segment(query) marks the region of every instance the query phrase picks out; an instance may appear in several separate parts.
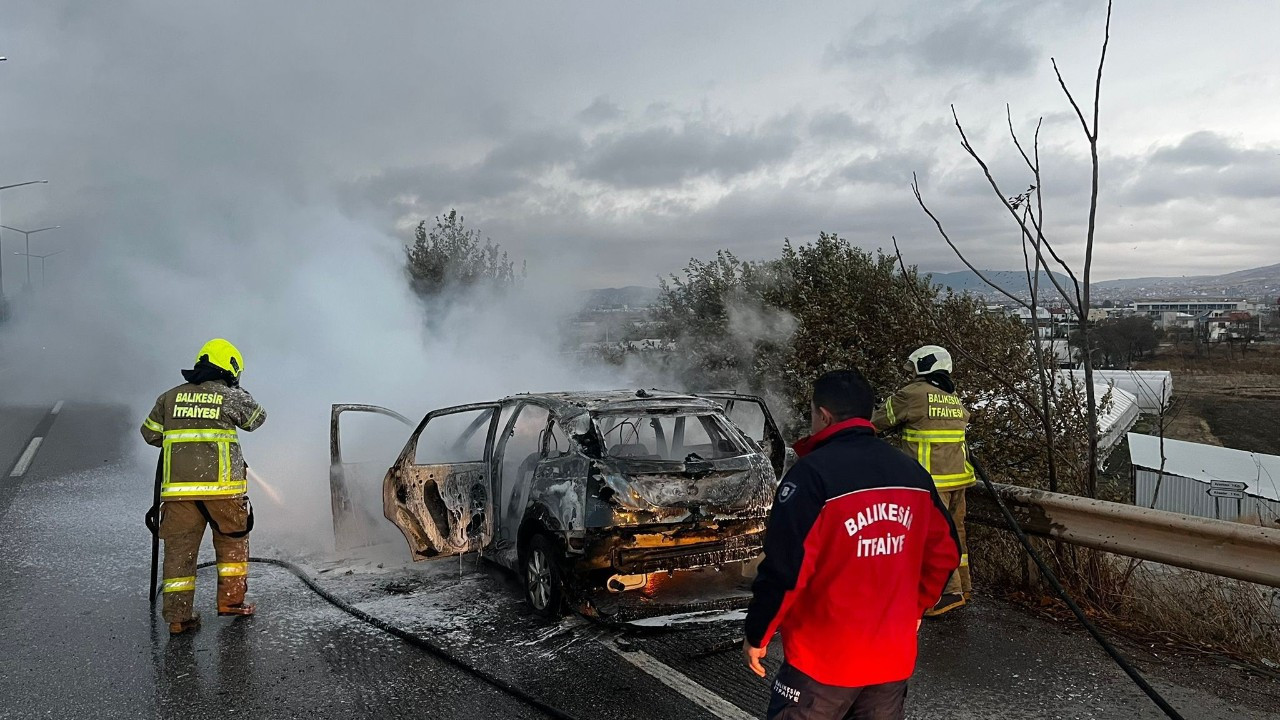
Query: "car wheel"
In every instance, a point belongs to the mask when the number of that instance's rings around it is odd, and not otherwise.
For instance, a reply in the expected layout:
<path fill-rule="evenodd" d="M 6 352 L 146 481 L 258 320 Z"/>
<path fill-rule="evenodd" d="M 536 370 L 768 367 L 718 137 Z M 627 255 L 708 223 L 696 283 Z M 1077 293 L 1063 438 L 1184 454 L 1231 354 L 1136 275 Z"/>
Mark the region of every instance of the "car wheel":
<path fill-rule="evenodd" d="M 555 617 L 560 615 L 563 604 L 563 587 L 560 558 L 550 538 L 545 533 L 535 533 L 530 539 L 524 557 L 524 583 L 526 599 L 534 611 L 546 617 Z"/>

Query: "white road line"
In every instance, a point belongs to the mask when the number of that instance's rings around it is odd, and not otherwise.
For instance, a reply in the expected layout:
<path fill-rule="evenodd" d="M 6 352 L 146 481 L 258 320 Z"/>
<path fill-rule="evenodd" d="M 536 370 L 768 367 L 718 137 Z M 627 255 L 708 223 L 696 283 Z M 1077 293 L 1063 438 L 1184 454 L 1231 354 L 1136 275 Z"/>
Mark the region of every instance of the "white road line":
<path fill-rule="evenodd" d="M 64 401 L 59 400 L 53 407 L 50 414 L 55 415 L 59 414 L 64 405 Z"/>
<path fill-rule="evenodd" d="M 755 720 L 755 716 L 750 714 L 676 670 L 643 651 L 635 650 L 625 651 L 617 647 L 613 642 L 605 640 L 604 645 L 641 670 L 679 693 L 691 701 L 722 720 Z"/>
<path fill-rule="evenodd" d="M 34 458 L 38 449 L 42 443 L 43 437 L 35 437 L 31 441 L 19 459 L 18 462 L 10 474 L 10 477 L 21 477 L 26 472 Z"/>

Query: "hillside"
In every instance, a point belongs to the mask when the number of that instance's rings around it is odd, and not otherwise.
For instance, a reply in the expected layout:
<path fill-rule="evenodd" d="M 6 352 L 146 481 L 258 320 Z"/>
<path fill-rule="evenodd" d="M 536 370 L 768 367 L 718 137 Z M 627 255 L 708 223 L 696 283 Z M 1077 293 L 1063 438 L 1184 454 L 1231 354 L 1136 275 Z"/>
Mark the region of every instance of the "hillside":
<path fill-rule="evenodd" d="M 1225 297 L 1274 302 L 1280 295 L 1280 263 L 1218 275 L 1161 277 L 1146 277 L 1096 281 L 1092 285 L 1092 294 L 1095 301 L 1127 302 L 1139 299 L 1193 297 Z M 970 292 L 990 298 L 1001 297 L 988 287 L 972 271 L 933 274 L 933 281 L 958 292 Z M 1026 295 L 1026 274 L 1022 271 L 983 270 L 985 275 L 1020 297 Z M 1042 270 L 1041 287 L 1044 294 L 1052 294 L 1055 290 Z M 1055 276 L 1065 288 L 1070 279 L 1056 272 Z"/>
<path fill-rule="evenodd" d="M 590 290 L 583 293 L 583 308 L 619 308 L 625 306 L 631 308 L 641 308 L 653 305 L 659 294 L 659 289 L 639 286 L 627 286 L 620 288 L 606 288 Z"/>
<path fill-rule="evenodd" d="M 1133 299 L 1202 296 L 1274 301 L 1280 294 L 1280 263 L 1217 275 L 1169 277 L 1150 277 L 1101 281 L 1094 283 L 1092 287 L 1103 295 L 1099 299 Z"/>
<path fill-rule="evenodd" d="M 970 292 L 981 295 L 998 295 L 973 272 L 967 270 L 957 272 L 932 274 L 932 281 L 959 293 Z M 1028 294 L 1027 285 L 1027 273 L 1023 271 L 983 270 L 983 274 L 989 279 L 1015 295 L 1024 296 Z M 1048 272 L 1041 270 L 1039 281 L 1042 294 L 1055 292 Z M 1070 278 L 1060 273 L 1053 273 L 1054 278 L 1066 288 Z"/>

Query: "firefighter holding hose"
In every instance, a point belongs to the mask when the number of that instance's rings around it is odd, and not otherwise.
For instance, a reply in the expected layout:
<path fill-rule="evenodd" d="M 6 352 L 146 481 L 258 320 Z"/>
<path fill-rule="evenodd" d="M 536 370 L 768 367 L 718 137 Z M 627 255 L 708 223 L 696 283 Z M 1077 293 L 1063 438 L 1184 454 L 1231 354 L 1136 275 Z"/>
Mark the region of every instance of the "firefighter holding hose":
<path fill-rule="evenodd" d="M 140 429 L 146 442 L 161 449 L 156 479 L 160 504 L 148 513 L 148 526 L 164 543 L 163 580 L 163 615 L 173 636 L 199 627 L 200 619 L 192 610 L 197 559 L 206 524 L 212 528 L 218 576 L 217 609 L 220 616 L 248 616 L 254 614 L 254 606 L 245 602 L 247 587 L 248 535 L 253 525 L 253 511 L 247 497 L 247 469 L 238 440 L 238 430 L 254 431 L 265 422 L 266 412 L 239 384 L 244 365 L 243 355 L 229 341 L 220 338 L 211 340 L 200 349 L 193 369 L 181 371 L 185 382 L 160 396 Z"/>
<path fill-rule="evenodd" d="M 915 458 L 931 475 L 938 493 L 951 516 L 961 544 L 960 565 L 952 574 L 937 604 L 924 614 L 933 618 L 961 607 L 967 602 L 972 590 L 964 521 L 966 513 L 965 490 L 976 482 L 973 468 L 968 459 L 966 435 L 970 415 L 956 393 L 956 386 L 951 377 L 953 363 L 950 353 L 940 346 L 926 345 L 909 354 L 906 367 L 916 378 L 888 398 L 872 417 L 872 423 L 880 434 L 899 431 L 899 446 L 907 454 Z"/>

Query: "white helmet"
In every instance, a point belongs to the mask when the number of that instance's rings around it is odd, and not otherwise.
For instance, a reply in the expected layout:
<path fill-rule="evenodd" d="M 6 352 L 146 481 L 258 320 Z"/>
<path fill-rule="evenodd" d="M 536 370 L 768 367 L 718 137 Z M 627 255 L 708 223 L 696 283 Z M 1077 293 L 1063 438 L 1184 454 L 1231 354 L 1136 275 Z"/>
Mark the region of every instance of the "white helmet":
<path fill-rule="evenodd" d="M 906 368 L 918 376 L 926 375 L 935 372 L 941 371 L 949 373 L 954 369 L 951 355 L 946 349 L 935 345 L 927 345 L 919 348 L 909 355 Z"/>

